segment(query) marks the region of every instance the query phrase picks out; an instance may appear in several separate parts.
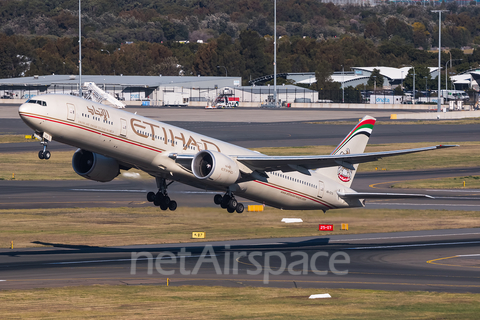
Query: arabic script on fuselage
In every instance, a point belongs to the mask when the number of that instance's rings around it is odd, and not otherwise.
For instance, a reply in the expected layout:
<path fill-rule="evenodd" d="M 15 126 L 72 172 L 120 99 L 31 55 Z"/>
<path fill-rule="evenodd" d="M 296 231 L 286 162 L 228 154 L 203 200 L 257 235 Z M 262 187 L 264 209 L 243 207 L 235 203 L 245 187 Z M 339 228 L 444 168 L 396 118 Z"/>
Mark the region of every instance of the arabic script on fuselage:
<path fill-rule="evenodd" d="M 103 117 L 106 122 L 110 117 L 108 111 L 108 110 L 101 108 L 95 108 L 94 106 L 90 107 L 87 106 L 87 110 L 90 114 L 100 116 L 98 117 Z"/>

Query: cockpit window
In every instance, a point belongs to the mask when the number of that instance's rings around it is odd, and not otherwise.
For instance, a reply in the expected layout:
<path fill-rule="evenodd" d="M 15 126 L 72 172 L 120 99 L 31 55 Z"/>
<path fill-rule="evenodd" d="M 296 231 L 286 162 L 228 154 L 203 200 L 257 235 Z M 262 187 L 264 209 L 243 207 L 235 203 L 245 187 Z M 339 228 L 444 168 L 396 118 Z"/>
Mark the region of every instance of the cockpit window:
<path fill-rule="evenodd" d="M 45 101 L 39 100 L 35 100 L 31 99 L 29 100 L 25 103 L 29 103 L 38 104 L 42 106 L 47 106 L 47 103 Z"/>

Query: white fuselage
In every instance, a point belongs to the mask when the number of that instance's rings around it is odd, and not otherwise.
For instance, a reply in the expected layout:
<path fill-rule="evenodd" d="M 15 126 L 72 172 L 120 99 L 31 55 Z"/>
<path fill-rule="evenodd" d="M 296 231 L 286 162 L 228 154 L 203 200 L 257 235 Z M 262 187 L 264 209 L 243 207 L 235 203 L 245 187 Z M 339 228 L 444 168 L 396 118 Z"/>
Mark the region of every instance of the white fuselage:
<path fill-rule="evenodd" d="M 19 113 L 24 122 L 37 132 L 43 132 L 51 135 L 53 140 L 113 158 L 120 162 L 142 170 L 156 177 L 161 177 L 200 188 L 226 191 L 228 187 L 237 195 L 264 204 L 283 209 L 317 209 L 326 210 L 343 207 L 362 206 L 361 202 L 348 203 L 338 197 L 337 192 L 351 190 L 312 170 L 309 175 L 297 172 L 267 172 L 268 178 L 241 182 L 231 186 L 222 186 L 210 181 L 197 179 L 191 171 L 180 165 L 168 155 L 173 153 L 194 155 L 198 152 L 206 149 L 220 152 L 233 158 L 240 155 L 259 155 L 256 152 L 161 122 L 73 96 L 63 95 L 44 95 L 33 97 L 39 101 L 44 101 L 46 105 L 26 103 L 20 107 Z"/>

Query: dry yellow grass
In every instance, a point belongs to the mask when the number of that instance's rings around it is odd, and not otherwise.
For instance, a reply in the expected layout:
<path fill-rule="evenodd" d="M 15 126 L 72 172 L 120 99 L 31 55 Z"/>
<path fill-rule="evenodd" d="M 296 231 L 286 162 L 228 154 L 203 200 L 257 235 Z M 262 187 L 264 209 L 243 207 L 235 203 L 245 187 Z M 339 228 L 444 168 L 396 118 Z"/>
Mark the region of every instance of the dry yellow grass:
<path fill-rule="evenodd" d="M 0 143 L 9 143 L 28 142 L 38 142 L 36 143 L 40 142 L 34 138 L 33 139 L 31 138 L 29 139 L 25 138 L 25 135 L 0 135 Z"/>
<path fill-rule="evenodd" d="M 11 179 L 13 172 L 15 175 L 15 180 L 79 180 L 84 178 L 76 174 L 73 169 L 71 163 L 74 151 L 60 151 L 52 152 L 52 157 L 48 160 L 40 160 L 38 157 L 39 146 L 37 150 L 33 149 L 32 152 L 12 153 L 0 153 L 0 161 L 1 165 L 0 176 L 0 180 L 6 180 Z M 129 172 L 134 173 L 139 173 L 142 178 L 152 178 L 149 175 L 141 171 L 134 169 L 129 170 Z"/>
<path fill-rule="evenodd" d="M 0 225 L 0 247 L 7 248 L 13 240 L 15 247 L 30 247 L 48 243 L 76 245 L 102 246 L 191 242 L 191 233 L 195 231 L 206 231 L 207 241 L 258 238 L 312 236 L 351 233 L 387 232 L 455 228 L 480 227 L 480 212 L 467 211 L 417 210 L 353 209 L 345 209 L 330 211 L 325 214 L 321 211 L 284 211 L 267 207 L 264 212 L 245 212 L 241 214 L 230 214 L 219 208 L 192 208 L 180 207 L 175 212 L 163 211 L 153 206 L 143 208 L 92 208 L 0 210 L 2 221 Z M 318 223 L 330 223 L 335 225 L 335 232 L 318 232 Z M 287 224 L 280 222 L 283 217 L 294 218 L 302 218 L 304 222 L 299 224 Z M 340 231 L 340 223 L 349 223 L 349 231 Z"/>
<path fill-rule="evenodd" d="M 455 142 L 431 142 L 427 143 L 412 143 L 367 145 L 365 152 L 375 152 L 417 148 L 443 144 L 457 144 L 461 146 L 450 148 L 385 158 L 375 162 L 365 163 L 360 165 L 358 171 L 362 172 L 380 170 L 413 170 L 433 168 L 460 167 L 474 167 L 478 166 L 478 159 L 480 156 L 480 142 L 463 142 L 459 143 Z M 304 147 L 257 148 L 256 150 L 269 155 L 294 155 L 329 154 L 336 147 L 332 146 L 308 146 Z"/>
<path fill-rule="evenodd" d="M 432 151 L 388 158 L 376 162 L 366 163 L 359 166 L 359 172 L 382 170 L 410 170 L 445 167 L 461 167 L 478 166 L 478 158 L 480 158 L 480 142 L 465 142 L 459 143 L 451 142 L 447 144 L 460 144 L 460 147 Z M 10 179 L 14 172 L 16 180 L 56 180 L 83 179 L 74 172 L 71 166 L 72 151 L 53 152 L 50 160 L 46 161 L 38 159 L 37 151 L 21 153 L 0 153 L 0 162 L 2 166 L 0 173 L 0 180 Z M 306 146 L 300 147 L 255 148 L 255 150 L 268 155 L 328 155 L 336 146 Z M 416 148 L 434 145 L 443 143 L 409 143 L 407 144 L 368 145 L 365 152 L 372 152 Z M 142 174 L 143 178 L 148 178 L 147 174 Z M 134 173 L 139 171 L 130 170 Z"/>
<path fill-rule="evenodd" d="M 480 189 L 480 176 L 469 176 L 467 177 L 452 177 L 440 179 L 431 179 L 419 180 L 407 181 L 399 183 L 395 183 L 392 188 L 416 188 L 423 189 L 427 188 L 442 189 Z"/>
<path fill-rule="evenodd" d="M 223 287 L 180 286 L 90 286 L 43 289 L 0 291 L 0 313 L 4 319 L 37 319 L 41 318 L 58 319 L 110 318 L 121 319 L 292 319 L 452 319 L 477 319 L 480 312 L 480 294 L 441 293 L 427 292 L 405 292 L 370 290 L 336 289 L 289 289 L 242 287 L 233 288 Z M 312 294 L 327 292 L 333 297 L 329 299 L 307 299 Z"/>

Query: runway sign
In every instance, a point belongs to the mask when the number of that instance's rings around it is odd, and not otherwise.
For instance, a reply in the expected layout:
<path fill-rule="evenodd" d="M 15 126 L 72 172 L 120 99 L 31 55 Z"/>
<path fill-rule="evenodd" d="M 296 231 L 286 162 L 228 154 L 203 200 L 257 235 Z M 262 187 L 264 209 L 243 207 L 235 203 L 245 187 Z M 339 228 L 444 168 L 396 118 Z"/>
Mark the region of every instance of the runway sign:
<path fill-rule="evenodd" d="M 332 231 L 334 230 L 334 226 L 330 224 L 320 224 L 319 227 L 319 231 Z"/>
<path fill-rule="evenodd" d="M 205 238 L 205 232 L 192 232 L 192 238 Z"/>
<path fill-rule="evenodd" d="M 248 212 L 260 212 L 264 210 L 264 206 L 262 205 L 248 205 Z"/>
<path fill-rule="evenodd" d="M 345 230 L 348 231 L 348 223 L 342 223 L 341 226 L 341 230 Z"/>

